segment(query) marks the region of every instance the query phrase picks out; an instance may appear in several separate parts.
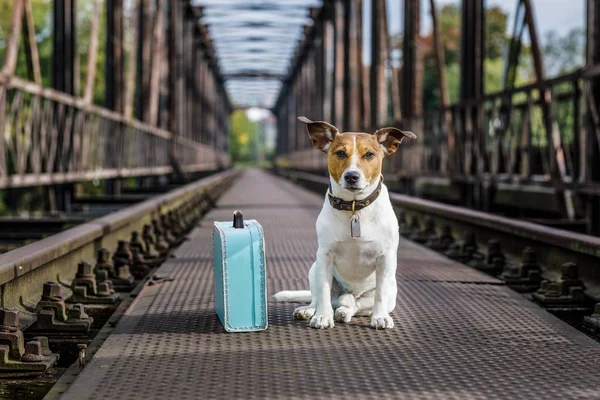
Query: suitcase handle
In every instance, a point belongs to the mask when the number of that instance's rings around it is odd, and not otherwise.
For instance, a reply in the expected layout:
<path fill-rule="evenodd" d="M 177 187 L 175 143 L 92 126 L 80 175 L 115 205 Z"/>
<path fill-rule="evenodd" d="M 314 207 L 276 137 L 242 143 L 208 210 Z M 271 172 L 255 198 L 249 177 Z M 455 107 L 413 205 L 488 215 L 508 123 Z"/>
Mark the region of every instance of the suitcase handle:
<path fill-rule="evenodd" d="M 243 229 L 244 227 L 244 222 L 242 213 L 240 210 L 236 210 L 233 215 L 233 228 L 239 229 Z"/>

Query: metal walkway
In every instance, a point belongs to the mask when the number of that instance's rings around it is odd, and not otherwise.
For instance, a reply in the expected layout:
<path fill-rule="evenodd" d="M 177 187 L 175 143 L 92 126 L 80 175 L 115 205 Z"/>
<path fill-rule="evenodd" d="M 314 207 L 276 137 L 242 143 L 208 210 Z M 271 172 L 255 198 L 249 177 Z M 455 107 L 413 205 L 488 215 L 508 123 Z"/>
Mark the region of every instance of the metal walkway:
<path fill-rule="evenodd" d="M 265 228 L 269 293 L 283 289 L 303 289 L 308 287 L 306 276 L 316 251 L 315 220 L 323 202 L 322 198 L 262 171 L 251 170 L 244 173 L 171 260 L 160 268 L 158 275 L 173 277 L 174 281 L 145 287 L 111 335 L 65 394 L 63 399 L 138 399 L 287 398 L 506 399 L 567 399 L 600 398 L 600 345 L 516 294 L 496 280 L 417 245 L 401 240 L 399 254 L 397 307 L 393 314 L 396 328 L 387 332 L 370 329 L 368 318 L 359 318 L 326 331 L 310 329 L 305 321 L 294 321 L 291 314 L 296 304 L 269 304 L 269 330 L 258 333 L 225 333 L 213 311 L 211 227 L 213 220 L 229 220 L 235 207 L 242 209 L 246 218 L 257 218 Z"/>

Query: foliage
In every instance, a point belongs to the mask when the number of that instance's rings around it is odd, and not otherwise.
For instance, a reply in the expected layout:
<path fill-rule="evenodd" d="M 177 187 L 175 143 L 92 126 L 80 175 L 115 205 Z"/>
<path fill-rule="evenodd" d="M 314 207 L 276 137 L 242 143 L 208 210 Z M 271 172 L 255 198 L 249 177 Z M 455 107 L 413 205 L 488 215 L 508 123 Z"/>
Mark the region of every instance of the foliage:
<path fill-rule="evenodd" d="M 43 84 L 48 87 L 51 82 L 52 48 L 52 0 L 31 0 L 34 23 L 36 35 L 36 41 L 40 58 L 40 66 L 42 74 Z M 13 0 L 0 0 L 0 60 L 3 64 L 5 55 L 7 42 L 11 24 Z M 21 38 L 15 75 L 27 79 L 33 79 L 28 74 L 25 55 L 23 50 L 24 42 Z"/>
<path fill-rule="evenodd" d="M 256 161 L 257 138 L 258 128 L 257 124 L 249 119 L 244 110 L 237 110 L 230 115 L 230 135 L 229 135 L 230 151 L 232 161 L 237 164 L 247 164 Z"/>
<path fill-rule="evenodd" d="M 561 37 L 554 31 L 547 32 L 544 39 L 543 51 L 545 60 L 552 60 L 552 62 L 546 62 L 547 71 L 546 72 L 547 76 L 556 76 L 570 72 L 584 64 L 585 46 L 585 33 L 583 28 L 572 28 L 565 36 Z"/>
<path fill-rule="evenodd" d="M 52 10 L 53 0 L 30 0 L 32 4 L 32 9 L 41 69 L 43 86 L 50 87 L 52 79 L 52 41 L 53 19 Z M 94 10 L 92 1 L 79 1 L 77 5 L 77 36 L 76 40 L 79 69 L 79 95 L 82 95 L 87 69 L 87 57 L 90 39 L 91 20 Z M 99 41 L 93 99 L 96 104 L 102 105 L 104 101 L 104 84 L 106 29 L 106 18 L 105 7 L 102 5 L 98 35 Z M 0 0 L 0 62 L 3 63 L 12 16 L 13 0 Z M 18 59 L 15 74 L 19 77 L 32 80 L 33 78 L 28 72 L 24 47 L 25 43 L 21 36 L 19 46 Z"/>
<path fill-rule="evenodd" d="M 93 1 L 80 2 L 77 3 L 77 49 L 80 73 L 80 95 L 83 95 L 84 86 L 87 73 L 87 60 L 90 41 L 91 20 L 94 13 Z M 98 50 L 96 64 L 96 70 L 94 83 L 93 102 L 99 105 L 104 105 L 105 56 L 106 42 L 106 7 L 101 6 L 98 31 Z"/>
<path fill-rule="evenodd" d="M 506 64 L 506 54 L 511 38 L 507 33 L 508 15 L 499 7 L 493 7 L 485 9 L 485 32 L 484 89 L 487 94 L 503 90 Z M 554 31 L 547 32 L 544 40 L 543 53 L 547 76 L 555 76 L 569 72 L 582 65 L 585 46 L 585 36 L 581 28 L 575 28 L 564 36 L 560 36 Z M 444 6 L 439 10 L 438 21 L 441 39 L 444 46 L 445 68 L 448 90 L 451 104 L 458 101 L 460 86 L 460 9 L 458 5 L 449 4 Z M 423 47 L 423 88 L 424 110 L 439 108 L 440 98 L 434 54 L 432 32 L 422 39 Z M 530 46 L 523 42 L 521 50 L 515 85 L 519 86 L 531 83 L 535 76 L 533 66 Z M 399 37 L 395 37 L 393 41 L 395 48 L 401 48 L 402 42 Z"/>

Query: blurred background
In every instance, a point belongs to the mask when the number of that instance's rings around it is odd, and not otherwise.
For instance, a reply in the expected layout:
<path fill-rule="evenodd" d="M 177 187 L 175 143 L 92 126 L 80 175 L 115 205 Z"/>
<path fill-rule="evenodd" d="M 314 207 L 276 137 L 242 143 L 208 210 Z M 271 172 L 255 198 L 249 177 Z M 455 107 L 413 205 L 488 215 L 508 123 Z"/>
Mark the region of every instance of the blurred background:
<path fill-rule="evenodd" d="M 594 0 L 250 0 L 195 0 L 176 2 L 161 0 L 0 0 L 0 61 L 3 66 L 1 78 L 0 125 L 5 137 L 0 150 L 0 214 L 58 212 L 73 193 L 92 195 L 119 193 L 121 186 L 140 184 L 140 180 L 245 165 L 286 168 L 326 174 L 325 158 L 313 149 L 297 116 L 327 120 L 342 130 L 372 131 L 389 124 L 416 131 L 420 140 L 406 145 L 385 163 L 385 172 L 394 190 L 479 209 L 523 216 L 519 195 L 525 187 L 546 193 L 548 207 L 538 216 L 533 206 L 529 216 L 587 221 L 586 232 L 600 231 L 599 173 L 597 167 L 599 142 L 594 124 L 598 13 Z M 502 189 L 510 201 L 497 204 Z"/>
<path fill-rule="evenodd" d="M 586 0 L 532 0 L 548 78 L 571 72 L 585 64 L 585 34 Z M 244 100 L 257 106 L 231 116 L 232 157 L 236 163 L 262 163 L 273 160 L 276 131 L 273 117 L 269 110 L 258 108 L 273 101 L 273 93 L 259 93 L 246 90 Z M 297 10 L 296 26 L 288 25 L 291 35 L 287 43 L 292 49 L 301 37 L 303 25 L 312 24 L 309 14 L 309 7 L 318 7 L 321 1 L 301 1 L 281 2 L 270 9 L 269 2 L 194 1 L 193 6 L 206 6 L 206 15 L 203 19 L 217 44 L 223 31 L 234 29 L 224 23 L 240 16 L 269 22 L 278 20 L 278 13 Z M 486 36 L 484 76 L 485 92 L 492 93 L 502 89 L 508 49 L 511 40 L 518 0 L 485 0 L 485 32 Z M 460 65 L 461 4 L 459 0 L 436 0 L 440 35 L 443 45 L 449 100 L 454 103 L 459 99 Z M 423 65 L 422 88 L 423 110 L 435 109 L 440 106 L 440 94 L 436 79 L 430 0 L 421 0 L 419 42 Z M 93 0 L 77 0 L 76 7 L 77 30 L 76 34 L 79 83 L 78 92 L 83 94 L 89 48 L 91 22 L 95 12 L 100 14 L 98 38 L 106 38 L 106 6 L 102 0 L 99 10 Z M 42 83 L 49 88 L 52 78 L 53 0 L 31 0 Z M 388 30 L 392 47 L 386 67 L 389 80 L 393 69 L 402 68 L 403 0 L 386 0 L 385 7 Z M 106 40 L 99 40 L 93 95 L 93 103 L 105 105 Z M 522 47 L 516 79 L 516 86 L 535 82 L 529 35 L 526 31 L 522 37 Z M 0 60 L 4 59 L 12 14 L 13 0 L 0 0 Z M 136 22 L 136 0 L 124 0 L 123 5 L 123 34 L 126 42 L 131 38 Z M 370 35 L 364 34 L 362 40 L 362 67 L 368 69 L 371 63 Z M 29 77 L 25 51 L 19 51 L 15 75 L 24 78 Z M 363 32 L 370 32 L 371 1 L 362 1 Z M 273 58 L 282 57 L 287 64 L 292 53 L 281 53 L 280 45 L 274 44 L 274 54 L 259 53 L 266 64 Z M 133 54 L 131 46 L 124 46 L 125 64 L 129 63 Z M 258 8 L 235 11 L 238 6 L 265 3 Z M 226 14 L 212 13 L 221 4 L 227 4 Z M 235 84 L 229 84 L 234 93 L 241 93 Z M 259 28 L 246 28 L 250 32 L 263 33 Z M 155 0 L 147 2 L 147 7 L 155 7 Z M 229 61 L 225 54 L 220 62 Z M 242 39 L 239 44 L 248 44 Z"/>

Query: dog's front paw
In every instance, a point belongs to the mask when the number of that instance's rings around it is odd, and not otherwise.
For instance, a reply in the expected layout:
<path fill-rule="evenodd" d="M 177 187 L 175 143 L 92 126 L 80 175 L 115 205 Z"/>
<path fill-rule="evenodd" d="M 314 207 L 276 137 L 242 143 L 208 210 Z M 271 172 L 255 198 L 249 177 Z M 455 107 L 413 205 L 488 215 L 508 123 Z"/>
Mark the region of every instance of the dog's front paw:
<path fill-rule="evenodd" d="M 294 318 L 300 320 L 309 320 L 314 316 L 315 312 L 316 311 L 314 307 L 310 306 L 300 306 L 294 310 Z"/>
<path fill-rule="evenodd" d="M 333 328 L 334 324 L 333 315 L 329 315 L 317 314 L 312 317 L 310 321 L 310 327 L 318 329 L 322 329 Z"/>
<path fill-rule="evenodd" d="M 342 306 L 341 306 L 335 310 L 334 318 L 336 322 L 346 323 L 350 322 L 353 315 L 351 311 L 351 310 L 346 307 Z"/>
<path fill-rule="evenodd" d="M 390 329 L 394 327 L 393 319 L 388 315 L 373 315 L 371 319 L 371 326 L 376 329 Z"/>

